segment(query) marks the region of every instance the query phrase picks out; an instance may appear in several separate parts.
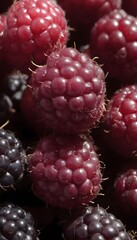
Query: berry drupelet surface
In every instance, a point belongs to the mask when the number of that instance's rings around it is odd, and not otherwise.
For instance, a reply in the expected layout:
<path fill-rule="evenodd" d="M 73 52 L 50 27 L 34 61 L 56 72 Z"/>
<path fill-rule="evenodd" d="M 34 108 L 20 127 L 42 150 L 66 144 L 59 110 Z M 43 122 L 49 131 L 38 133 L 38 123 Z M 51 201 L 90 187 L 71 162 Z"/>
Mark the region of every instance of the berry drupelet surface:
<path fill-rule="evenodd" d="M 33 152 L 30 156 L 29 163 L 30 173 L 32 180 L 32 188 L 35 194 L 43 200 L 52 205 L 57 207 L 64 208 L 74 208 L 81 207 L 81 205 L 86 204 L 90 202 L 96 197 L 99 192 L 101 188 L 102 175 L 101 170 L 101 165 L 97 155 L 95 151 L 94 146 L 92 140 L 83 135 L 69 135 L 49 134 L 41 140 L 37 145 Z"/>
<path fill-rule="evenodd" d="M 1 206 L 0 207 L 0 239 L 3 240 L 17 240 L 21 239 L 28 240 L 38 240 L 37 235 L 37 231 L 35 228 L 35 223 L 33 218 L 31 214 L 27 212 L 23 209 L 22 208 L 15 205 L 8 203 L 6 203 Z"/>
<path fill-rule="evenodd" d="M 108 143 L 108 145 L 118 153 L 125 157 L 125 158 L 132 157 L 136 157 L 137 147 L 137 136 L 136 132 L 137 126 L 137 86 L 136 84 L 132 84 L 122 88 L 118 89 L 111 98 L 107 105 L 107 110 L 104 116 L 104 137 Z"/>
<path fill-rule="evenodd" d="M 66 223 L 64 227 L 64 236 L 66 240 L 123 240 L 129 240 L 131 239 L 127 232 L 126 231 L 125 227 L 122 222 L 113 215 L 103 208 L 98 206 L 94 206 L 92 207 L 88 207 L 82 214 L 77 212 L 77 216 L 73 215 L 71 220 L 66 221 Z"/>
<path fill-rule="evenodd" d="M 65 47 L 58 51 L 52 53 L 47 60 L 47 64 L 41 67 L 38 67 L 35 71 L 31 76 L 29 83 L 29 87 L 32 93 L 32 96 L 34 100 L 34 106 L 37 110 L 43 121 L 43 130 L 48 127 L 62 132 L 67 132 L 76 133 L 87 131 L 91 127 L 95 125 L 97 121 L 99 121 L 105 109 L 105 77 L 104 73 L 102 69 L 95 61 L 91 59 L 85 54 L 80 53 L 77 49 Z"/>
<path fill-rule="evenodd" d="M 55 3 L 51 1 L 44 0 L 22 0 L 20 1 L 15 1 L 8 10 L 6 26 L 4 35 L 3 39 L 4 49 L 4 57 L 10 66 L 14 69 L 20 70 L 24 73 L 28 73 L 30 72 L 29 68 L 34 69 L 36 64 L 42 64 L 46 63 L 46 59 L 49 54 L 55 49 L 59 49 L 66 44 L 68 35 L 67 22 L 65 18 L 64 11 Z"/>
<path fill-rule="evenodd" d="M 101 64 L 103 64 L 104 71 L 107 73 L 113 78 L 123 84 L 131 83 L 136 80 L 137 76 L 137 69 L 136 65 L 137 51 L 137 19 L 133 16 L 126 13 L 123 9 L 118 9 L 120 10 L 115 10 L 106 15 L 97 21 L 94 26 L 91 30 L 90 43 L 90 53 L 92 57 L 98 57 Z"/>

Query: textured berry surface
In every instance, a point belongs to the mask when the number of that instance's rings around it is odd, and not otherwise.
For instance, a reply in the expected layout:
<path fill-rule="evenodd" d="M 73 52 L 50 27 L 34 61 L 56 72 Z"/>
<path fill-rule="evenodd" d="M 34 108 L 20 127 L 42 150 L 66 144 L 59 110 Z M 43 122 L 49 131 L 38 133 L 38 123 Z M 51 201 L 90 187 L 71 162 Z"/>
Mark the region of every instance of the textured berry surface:
<path fill-rule="evenodd" d="M 136 61 L 137 53 L 137 20 L 134 16 L 128 15 L 124 10 L 113 10 L 110 14 L 105 16 L 98 21 L 93 28 L 91 32 L 90 47 L 91 56 L 95 56 L 99 57 L 99 61 L 103 64 L 104 70 L 109 73 L 109 76 L 120 82 L 124 83 L 130 83 L 137 80 L 137 65 Z"/>
<path fill-rule="evenodd" d="M 100 162 L 96 153 L 94 149 L 93 144 L 86 136 L 74 135 L 76 136 L 64 135 L 59 135 L 51 134 L 41 140 L 30 157 L 29 163 L 30 167 L 30 172 L 32 180 L 32 188 L 35 194 L 40 198 L 46 202 L 52 205 L 63 208 L 75 208 L 79 207 L 84 204 L 87 204 L 96 197 L 101 188 L 101 184 L 102 176 L 100 166 Z"/>
<path fill-rule="evenodd" d="M 117 90 L 116 92 L 112 97 L 107 107 L 106 113 L 104 117 L 104 134 L 108 143 L 111 147 L 113 149 L 117 152 L 125 157 L 134 156 L 136 155 L 137 149 L 137 96 L 137 85 L 130 85 Z"/>
<path fill-rule="evenodd" d="M 0 206 L 0 239 L 3 240 L 17 240 L 21 239 L 28 240 L 37 240 L 37 232 L 35 229 L 34 219 L 33 218 L 31 214 L 22 209 L 22 208 L 12 204 L 7 203 Z"/>
<path fill-rule="evenodd" d="M 59 51 L 52 53 L 49 57 L 47 61 L 47 65 L 40 67 L 38 67 L 32 75 L 29 84 L 35 102 L 35 106 L 37 106 L 39 114 L 42 116 L 42 120 L 44 123 L 43 129 L 49 127 L 60 131 L 67 132 L 80 132 L 87 131 L 89 128 L 94 126 L 96 122 L 98 122 L 104 111 L 105 93 L 105 88 L 104 73 L 101 67 L 86 55 L 81 53 L 73 48 L 64 48 Z"/>
<path fill-rule="evenodd" d="M 115 180 L 114 184 L 114 188 L 117 202 L 119 206 L 126 215 L 126 216 L 131 217 L 135 217 L 137 213 L 137 208 L 136 210 L 137 202 L 137 165 L 136 161 L 134 162 L 129 162 L 126 167 L 125 167 L 120 171 Z"/>
<path fill-rule="evenodd" d="M 64 10 L 66 14 L 66 17 L 68 21 L 68 25 L 74 28 L 74 32 L 73 30 L 72 33 L 75 33 L 76 40 L 77 38 L 76 44 L 79 44 L 80 40 L 87 41 L 88 43 L 89 39 L 90 31 L 93 26 L 98 19 L 108 13 L 115 9 L 119 9 L 121 6 L 121 0 L 114 0 L 116 1 L 110 0 L 85 0 L 87 1 L 79 0 L 80 1 L 74 0 L 56 0 L 59 4 Z M 78 39 L 78 36 L 82 38 Z"/>
<path fill-rule="evenodd" d="M 8 130 L 0 129 L 0 185 L 2 188 L 6 188 L 15 186 L 18 182 L 21 178 L 22 179 L 24 172 L 24 167 L 27 160 L 25 159 L 27 158 L 24 150 L 21 143 L 15 136 L 12 132 Z"/>
<path fill-rule="evenodd" d="M 66 240 L 129 240 L 131 239 L 126 231 L 126 230 L 122 222 L 118 219 L 112 214 L 106 211 L 104 208 L 98 206 L 96 207 L 88 207 L 88 210 L 84 211 L 82 215 L 80 214 L 76 217 L 72 217 L 72 219 L 66 223 L 66 225 L 64 228 L 64 235 Z"/>
<path fill-rule="evenodd" d="M 19 1 L 15 1 L 8 11 L 7 16 L 7 21 L 6 28 L 4 32 L 4 42 L 5 58 L 12 67 L 16 69 L 20 70 L 24 73 L 29 72 L 29 68 L 33 68 L 36 66 L 32 64 L 32 60 L 36 64 L 42 64 L 46 62 L 47 55 L 48 55 L 55 49 L 61 48 L 61 46 L 66 44 L 67 38 L 68 33 L 67 24 L 63 10 L 55 3 L 49 0 L 23 0 Z"/>

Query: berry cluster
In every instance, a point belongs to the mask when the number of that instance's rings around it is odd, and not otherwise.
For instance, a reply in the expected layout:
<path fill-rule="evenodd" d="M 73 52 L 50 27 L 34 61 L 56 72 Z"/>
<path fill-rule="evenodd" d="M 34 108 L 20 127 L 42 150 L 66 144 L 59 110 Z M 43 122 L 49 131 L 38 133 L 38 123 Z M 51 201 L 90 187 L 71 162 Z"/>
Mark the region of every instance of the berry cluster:
<path fill-rule="evenodd" d="M 137 36 L 136 1 L 132 0 L 64 0 L 5 0 L 0 6 L 0 198 L 0 240 L 38 240 L 53 239 L 60 240 L 131 240 L 136 239 L 137 203 L 137 139 L 136 135 L 137 131 Z"/>

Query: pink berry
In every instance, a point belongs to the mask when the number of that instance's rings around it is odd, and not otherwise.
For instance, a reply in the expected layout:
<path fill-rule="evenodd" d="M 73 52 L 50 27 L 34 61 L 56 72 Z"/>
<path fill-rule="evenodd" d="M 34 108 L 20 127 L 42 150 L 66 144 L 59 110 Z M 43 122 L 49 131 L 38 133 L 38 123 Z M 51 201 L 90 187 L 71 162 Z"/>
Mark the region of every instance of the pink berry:
<path fill-rule="evenodd" d="M 32 180 L 32 188 L 35 194 L 44 201 L 48 203 L 57 207 L 66 208 L 75 208 L 79 207 L 84 204 L 87 204 L 95 198 L 100 190 L 101 186 L 101 182 L 102 178 L 100 162 L 94 148 L 92 141 L 83 135 L 68 135 L 50 134 L 46 137 L 42 138 L 35 148 L 34 152 L 30 156 L 29 163 L 30 169 L 30 173 Z"/>
<path fill-rule="evenodd" d="M 120 9 L 121 10 L 113 10 L 110 14 L 106 15 L 100 19 L 96 23 L 91 32 L 90 47 L 90 52 L 92 56 L 97 56 L 99 59 L 99 63 L 103 64 L 103 68 L 109 75 L 109 77 L 113 78 L 123 84 L 127 83 L 131 83 L 137 79 L 137 64 L 136 60 L 137 56 L 137 18 L 127 14 L 124 10 Z"/>
<path fill-rule="evenodd" d="M 12 67 L 20 70 L 23 72 L 30 72 L 29 68 L 34 69 L 36 64 L 40 65 L 46 63 L 47 56 L 55 49 L 59 49 L 66 44 L 68 32 L 67 23 L 64 12 L 57 4 L 50 0 L 22 0 L 18 1 L 15 1 L 7 13 L 7 21 L 6 28 L 4 33 L 5 51 L 5 56 L 6 60 L 10 63 Z M 34 62 L 34 64 L 31 63 Z"/>
<path fill-rule="evenodd" d="M 129 157 L 135 157 L 137 150 L 137 96 L 137 85 L 130 85 L 117 90 L 116 92 L 112 97 L 108 103 L 106 113 L 104 117 L 104 135 L 106 140 L 113 150 L 122 155 L 126 158 Z"/>
<path fill-rule="evenodd" d="M 40 115 L 43 123 L 44 121 L 43 130 L 48 127 L 52 129 L 58 130 L 64 132 L 79 132 L 88 131 L 88 129 L 94 126 L 97 121 L 99 121 L 104 111 L 105 93 L 105 78 L 104 73 L 101 67 L 86 55 L 81 53 L 73 48 L 64 48 L 59 51 L 54 52 L 48 57 L 47 64 L 41 67 L 38 67 L 32 75 L 29 84 L 35 103 L 35 107 L 37 107 L 38 115 Z"/>

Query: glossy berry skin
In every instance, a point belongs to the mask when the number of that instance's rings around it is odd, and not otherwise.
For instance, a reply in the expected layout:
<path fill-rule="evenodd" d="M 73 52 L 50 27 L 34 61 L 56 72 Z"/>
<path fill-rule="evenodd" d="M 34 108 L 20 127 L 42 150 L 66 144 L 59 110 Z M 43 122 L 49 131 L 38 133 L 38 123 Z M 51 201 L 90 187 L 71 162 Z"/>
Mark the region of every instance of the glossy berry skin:
<path fill-rule="evenodd" d="M 116 177 L 114 183 L 114 190 L 116 198 L 116 202 L 118 206 L 121 210 L 126 216 L 126 217 L 131 218 L 136 217 L 137 211 L 136 207 L 137 205 L 137 166 L 136 161 L 133 162 L 129 161 L 129 163 L 124 167 L 123 168 Z"/>
<path fill-rule="evenodd" d="M 129 14 L 134 16 L 137 17 L 137 1 L 135 0 L 123 0 L 122 3 L 122 7 L 121 5 L 122 9 L 123 9 Z"/>
<path fill-rule="evenodd" d="M 125 87 L 124 87 L 117 90 L 108 103 L 106 111 L 104 118 L 104 135 L 107 142 L 111 147 L 114 150 L 118 153 L 126 158 L 130 157 L 134 157 L 136 156 L 137 148 L 137 85 L 130 85 Z"/>
<path fill-rule="evenodd" d="M 15 137 L 14 133 L 8 130 L 0 129 L 0 185 L 1 189 L 7 189 L 11 188 L 16 187 L 17 183 L 23 178 L 24 173 L 24 169 L 27 162 L 27 157 L 25 152 L 20 141 Z"/>
<path fill-rule="evenodd" d="M 61 48 L 67 41 L 68 31 L 67 24 L 63 10 L 55 3 L 49 0 L 23 0 L 19 1 L 15 1 L 10 8 L 7 14 L 7 20 L 6 29 L 4 33 L 4 38 L 5 58 L 8 63 L 13 67 L 11 68 L 17 69 L 25 73 L 30 73 L 29 68 L 33 69 L 37 66 L 33 65 L 36 64 L 40 65 L 46 63 L 47 56 L 55 49 Z"/>
<path fill-rule="evenodd" d="M 110 0 L 84 0 L 86 1 L 81 0 L 77 1 L 78 0 L 57 0 L 57 3 L 62 7 L 66 14 L 66 17 L 68 21 L 68 25 L 72 28 L 75 28 L 71 32 L 73 36 L 74 33 L 75 37 L 74 42 L 75 40 L 77 45 L 80 42 L 89 42 L 90 31 L 98 19 L 115 9 L 119 9 L 121 6 L 121 0 L 114 0 L 116 1 Z"/>
<path fill-rule="evenodd" d="M 90 53 L 92 57 L 96 55 L 99 59 L 99 63 L 103 64 L 103 68 L 105 72 L 109 74 L 109 77 L 114 79 L 122 84 L 131 83 L 137 79 L 137 69 L 136 65 L 137 51 L 137 19 L 132 16 L 127 14 L 124 10 L 120 9 L 121 10 L 115 10 L 110 13 L 102 18 L 96 23 L 91 32 L 90 45 Z"/>
<path fill-rule="evenodd" d="M 99 206 L 95 207 L 90 206 L 85 209 L 82 214 L 80 213 L 75 216 L 72 215 L 72 218 L 66 222 L 64 229 L 64 236 L 66 240 L 129 240 L 131 239 L 126 231 L 125 227 L 122 222 L 118 219 L 111 213 L 108 212 L 103 208 Z"/>
<path fill-rule="evenodd" d="M 83 205 L 87 204 L 94 199 L 97 195 L 101 188 L 101 182 L 102 178 L 100 162 L 94 148 L 92 141 L 83 135 L 68 135 L 50 134 L 46 137 L 42 138 L 29 158 L 30 173 L 32 181 L 32 189 L 35 194 L 41 199 L 49 204 L 57 207 L 69 209 L 73 208 L 77 208 Z"/>
<path fill-rule="evenodd" d="M 49 128 L 64 132 L 72 133 L 88 131 L 88 129 L 94 126 L 100 119 L 104 111 L 105 93 L 105 78 L 104 73 L 101 67 L 95 62 L 86 55 L 81 53 L 77 50 L 73 48 L 64 48 L 59 51 L 53 52 L 49 57 L 47 61 L 47 65 L 37 68 L 33 74 L 32 72 L 31 78 L 29 84 L 35 103 L 38 109 L 38 113 L 42 116 L 42 120 L 44 123 L 43 129 L 49 127 Z"/>
<path fill-rule="evenodd" d="M 0 239 L 3 240 L 17 240 L 22 239 L 27 240 L 31 239 L 32 240 L 37 240 L 37 232 L 35 228 L 35 223 L 33 218 L 31 214 L 20 207 L 13 204 L 7 203 L 6 203 L 0 206 Z"/>

